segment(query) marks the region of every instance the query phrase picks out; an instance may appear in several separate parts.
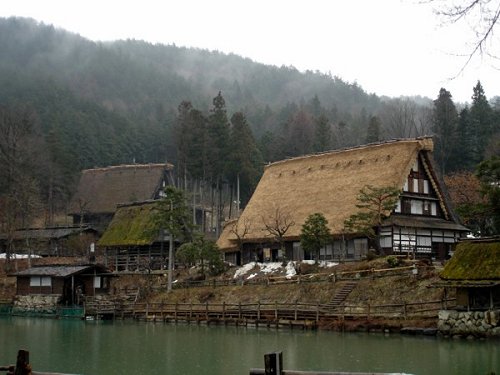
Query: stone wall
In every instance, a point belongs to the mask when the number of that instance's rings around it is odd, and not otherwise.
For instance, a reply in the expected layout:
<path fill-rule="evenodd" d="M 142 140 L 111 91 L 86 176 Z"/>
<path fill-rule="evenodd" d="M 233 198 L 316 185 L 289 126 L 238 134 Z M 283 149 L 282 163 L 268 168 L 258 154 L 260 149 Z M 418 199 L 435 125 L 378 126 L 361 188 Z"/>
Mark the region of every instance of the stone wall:
<path fill-rule="evenodd" d="M 24 314 L 28 313 L 49 314 L 56 314 L 57 310 L 57 307 L 61 297 L 60 295 L 19 295 L 15 297 L 12 313 L 17 313 Z"/>
<path fill-rule="evenodd" d="M 470 312 L 450 310 L 443 310 L 439 312 L 438 329 L 439 333 L 445 336 L 462 337 L 500 337 L 500 310 L 478 311 L 470 311 Z"/>

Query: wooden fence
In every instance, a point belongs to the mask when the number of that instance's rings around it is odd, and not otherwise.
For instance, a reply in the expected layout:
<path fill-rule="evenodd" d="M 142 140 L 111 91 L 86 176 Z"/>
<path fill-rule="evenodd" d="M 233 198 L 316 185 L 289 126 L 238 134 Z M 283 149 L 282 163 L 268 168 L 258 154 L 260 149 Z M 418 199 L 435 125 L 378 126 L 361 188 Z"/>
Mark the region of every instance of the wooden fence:
<path fill-rule="evenodd" d="M 455 301 L 455 299 L 380 305 L 345 305 L 333 307 L 325 304 L 295 303 L 284 303 L 264 301 L 243 304 L 186 303 L 142 303 L 138 302 L 122 304 L 112 304 L 102 305 L 98 303 L 94 305 L 88 304 L 85 309 L 87 316 L 93 316 L 97 318 L 104 315 L 111 315 L 115 318 L 120 319 L 132 318 L 138 320 L 173 322 L 203 322 L 208 323 L 244 325 L 297 325 L 307 328 L 315 328 L 319 322 L 352 320 L 397 319 L 403 320 L 436 318 L 439 310 L 448 308 Z"/>
<path fill-rule="evenodd" d="M 191 280 L 173 283 L 173 288 L 176 289 L 202 287 L 222 287 L 242 285 L 261 285 L 294 284 L 318 282 L 333 282 L 347 280 L 359 280 L 369 278 L 378 278 L 382 277 L 403 275 L 410 276 L 415 276 L 414 272 L 421 273 L 428 268 L 424 267 L 404 266 L 406 267 L 398 267 L 382 269 L 368 269 L 351 271 L 333 272 L 328 272 L 308 274 L 299 274 L 291 276 L 276 276 L 272 275 L 263 277 L 248 279 L 240 278 L 236 278 L 221 280 L 207 280 L 195 281 Z M 166 285 L 157 287 L 159 289 L 166 288 Z M 152 274 L 158 276 L 157 273 Z"/>

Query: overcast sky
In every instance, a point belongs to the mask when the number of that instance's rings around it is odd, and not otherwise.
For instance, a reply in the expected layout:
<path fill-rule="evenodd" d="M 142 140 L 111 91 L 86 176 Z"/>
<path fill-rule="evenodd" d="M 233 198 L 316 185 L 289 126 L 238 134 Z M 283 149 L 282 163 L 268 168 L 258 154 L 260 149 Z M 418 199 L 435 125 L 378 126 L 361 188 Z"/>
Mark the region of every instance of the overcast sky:
<path fill-rule="evenodd" d="M 457 102 L 470 101 L 473 86 L 480 80 L 489 99 L 500 94 L 500 62 L 495 67 L 491 59 L 478 57 L 467 66 L 463 73 L 459 74 L 466 59 L 458 55 L 470 52 L 473 35 L 466 24 L 445 26 L 433 12 L 432 6 L 420 0 L 160 0 L 84 0 L 0 0 L 0 17 L 18 16 L 27 17 L 68 30 L 95 41 L 107 41 L 127 38 L 180 46 L 195 47 L 240 55 L 265 64 L 293 66 L 300 70 L 317 70 L 335 75 L 349 82 L 355 81 L 369 93 L 394 97 L 405 95 L 421 95 L 435 99 L 441 87 L 445 87 Z"/>

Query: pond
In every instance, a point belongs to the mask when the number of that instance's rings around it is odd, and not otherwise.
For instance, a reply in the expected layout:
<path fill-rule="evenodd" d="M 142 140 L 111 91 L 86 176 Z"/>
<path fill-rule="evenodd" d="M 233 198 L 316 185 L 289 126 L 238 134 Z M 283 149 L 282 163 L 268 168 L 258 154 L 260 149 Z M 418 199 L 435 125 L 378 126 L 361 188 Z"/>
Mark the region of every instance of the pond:
<path fill-rule="evenodd" d="M 264 353 L 283 351 L 284 369 L 291 370 L 343 371 L 360 372 L 395 372 L 419 375 L 432 374 L 489 374 L 495 372 L 500 375 L 500 340 L 471 341 L 447 339 L 436 337 L 331 332 L 195 325 L 176 325 L 160 323 L 142 323 L 131 321 L 89 321 L 15 317 L 1 317 L 0 322 L 0 365 L 14 364 L 18 349 L 30 350 L 30 361 L 35 371 L 60 372 L 90 375 L 164 374 L 249 375 L 249 368 L 264 368 Z"/>

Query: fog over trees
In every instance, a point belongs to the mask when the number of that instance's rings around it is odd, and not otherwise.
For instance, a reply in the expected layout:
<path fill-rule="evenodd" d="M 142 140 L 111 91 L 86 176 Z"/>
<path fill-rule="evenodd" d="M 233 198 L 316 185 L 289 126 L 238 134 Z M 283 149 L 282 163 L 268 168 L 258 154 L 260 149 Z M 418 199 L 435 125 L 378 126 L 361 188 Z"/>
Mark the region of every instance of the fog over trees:
<path fill-rule="evenodd" d="M 27 19 L 0 19 L 0 181 L 0 206 L 13 214 L 2 215 L 0 232 L 13 227 L 30 226 L 32 217 L 43 217 L 45 226 L 53 223 L 56 212 L 63 213 L 79 172 L 83 169 L 127 163 L 171 162 L 175 165 L 177 175 L 217 186 L 228 185 L 232 191 L 239 180 L 242 206 L 248 201 L 266 163 L 295 156 L 395 138 L 434 135 L 436 161 L 443 175 L 464 171 L 474 172 L 480 162 L 499 155 L 500 99 L 487 97 L 479 81 L 471 90 L 471 103 L 454 103 L 452 93 L 443 88 L 432 98 L 388 98 L 365 92 L 361 86 L 332 75 L 312 71 L 300 72 L 293 67 L 268 66 L 235 55 L 171 45 L 155 45 L 141 41 L 130 40 L 107 43 L 93 42 L 71 33 Z M 18 199 L 30 207 L 17 207 L 12 203 Z M 29 199 L 13 197 L 13 193 L 29 195 Z M 19 145 L 14 156 L 10 142 Z"/>

